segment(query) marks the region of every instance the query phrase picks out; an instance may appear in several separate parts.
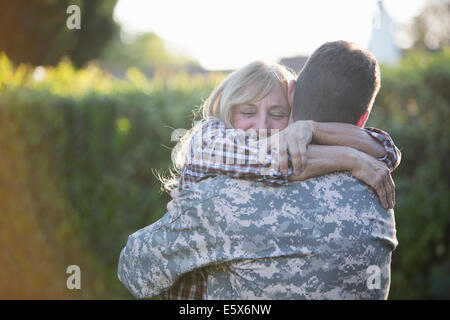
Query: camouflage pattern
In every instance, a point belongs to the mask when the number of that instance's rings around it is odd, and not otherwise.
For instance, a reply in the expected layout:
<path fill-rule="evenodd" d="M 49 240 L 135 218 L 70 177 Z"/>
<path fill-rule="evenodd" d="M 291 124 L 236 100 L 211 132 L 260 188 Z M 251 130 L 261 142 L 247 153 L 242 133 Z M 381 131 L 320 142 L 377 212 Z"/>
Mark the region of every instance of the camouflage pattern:
<path fill-rule="evenodd" d="M 195 184 L 191 190 L 183 190 L 175 203 L 175 209 L 170 211 L 155 223 L 132 234 L 120 255 L 118 277 L 136 298 L 147 298 L 160 294 L 171 286 L 182 275 L 192 270 L 205 267 L 208 272 L 207 299 L 387 299 L 390 282 L 390 270 L 391 254 L 397 245 L 395 225 L 393 211 L 384 209 L 375 194 L 364 184 L 345 173 L 335 173 L 278 187 L 268 187 L 262 183 L 221 177 L 210 178 Z M 373 289 L 373 265 L 381 271 Z"/>

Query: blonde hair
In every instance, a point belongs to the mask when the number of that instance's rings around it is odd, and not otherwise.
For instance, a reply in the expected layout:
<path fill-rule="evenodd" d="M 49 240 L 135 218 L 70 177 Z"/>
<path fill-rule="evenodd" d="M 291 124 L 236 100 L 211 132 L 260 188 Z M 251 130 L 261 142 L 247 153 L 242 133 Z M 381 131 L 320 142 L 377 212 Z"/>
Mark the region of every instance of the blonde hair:
<path fill-rule="evenodd" d="M 178 185 L 178 180 L 186 160 L 186 156 L 188 151 L 192 136 L 203 126 L 205 122 L 216 119 L 225 123 L 228 128 L 233 128 L 231 117 L 232 106 L 255 102 L 260 100 L 270 93 L 275 84 L 281 85 L 286 96 L 289 82 L 296 79 L 296 73 L 279 64 L 262 61 L 255 61 L 229 74 L 204 102 L 200 107 L 198 111 L 202 117 L 179 141 L 172 151 L 172 157 L 173 167 L 170 171 L 170 178 L 157 177 L 163 182 L 163 189 L 169 191 Z"/>

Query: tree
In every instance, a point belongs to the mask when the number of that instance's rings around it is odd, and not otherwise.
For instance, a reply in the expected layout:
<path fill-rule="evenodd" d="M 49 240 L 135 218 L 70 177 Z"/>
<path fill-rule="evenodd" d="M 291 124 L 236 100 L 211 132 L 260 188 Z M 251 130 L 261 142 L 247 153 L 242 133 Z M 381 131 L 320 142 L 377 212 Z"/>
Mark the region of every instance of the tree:
<path fill-rule="evenodd" d="M 134 66 L 149 76 L 157 69 L 171 70 L 176 69 L 187 69 L 200 72 L 202 68 L 199 63 L 179 52 L 174 52 L 169 49 L 163 39 L 153 32 L 148 32 L 137 35 L 130 43 L 124 43 L 118 34 L 115 35 L 105 49 L 99 59 L 101 63 L 102 67 L 111 71 L 116 74 L 123 74 L 129 68 Z"/>
<path fill-rule="evenodd" d="M 414 42 L 413 47 L 420 50 L 425 50 L 436 51 L 446 46 L 450 45 L 450 0 L 444 0 L 442 1 L 438 1 L 430 2 L 414 20 L 411 29 L 411 34 L 415 41 Z"/>
<path fill-rule="evenodd" d="M 13 62 L 18 63 L 24 62 L 36 65 L 56 65 L 62 56 L 68 56 L 77 66 L 81 66 L 86 62 L 99 56 L 110 37 L 118 31 L 118 27 L 111 17 L 117 0 L 104 0 L 100 1 L 78 0 L 0 0 L 0 51 L 4 51 Z M 66 11 L 70 5 L 78 5 L 81 10 L 81 29 L 69 30 L 66 25 L 66 20 L 69 16 Z"/>

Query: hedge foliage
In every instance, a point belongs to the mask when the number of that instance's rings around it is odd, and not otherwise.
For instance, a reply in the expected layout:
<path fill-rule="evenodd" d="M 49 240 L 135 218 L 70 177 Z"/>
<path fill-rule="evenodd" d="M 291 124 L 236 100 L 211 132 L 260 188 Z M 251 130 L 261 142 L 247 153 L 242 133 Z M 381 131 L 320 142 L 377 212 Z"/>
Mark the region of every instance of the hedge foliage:
<path fill-rule="evenodd" d="M 78 70 L 67 60 L 52 68 L 33 67 L 25 65 L 13 66 L 5 55 L 0 55 L 0 267 L 0 296 L 10 297 L 91 298 L 132 298 L 116 277 L 118 256 L 129 234 L 155 221 L 164 214 L 168 196 L 160 192 L 160 184 L 151 169 L 167 169 L 170 165 L 171 132 L 175 128 L 190 128 L 193 119 L 192 112 L 224 76 L 219 74 L 194 75 L 156 73 L 154 79 L 148 79 L 137 69 L 129 69 L 125 79 L 118 79 L 107 75 L 94 65 Z M 393 176 L 397 187 L 396 216 L 399 244 L 393 256 L 390 298 L 450 298 L 450 239 L 449 160 L 450 49 L 433 55 L 409 54 L 395 67 L 382 67 L 382 88 L 378 96 L 368 125 L 378 127 L 390 133 L 403 155 L 402 163 Z M 82 271 L 82 290 L 69 291 L 66 287 L 66 267 L 73 264 L 79 265 Z"/>
<path fill-rule="evenodd" d="M 0 59 L 0 154 L 1 182 L 0 186 L 1 234 L 5 237 L 0 254 L 1 268 L 15 275 L 0 279 L 0 293 L 9 296 L 36 296 L 98 298 L 129 298 L 129 294 L 116 277 L 119 252 L 126 242 L 128 235 L 158 219 L 164 213 L 168 196 L 161 192 L 161 186 L 152 171 L 168 169 L 170 162 L 171 134 L 174 128 L 190 128 L 193 119 L 192 112 L 218 83 L 221 75 L 160 74 L 150 81 L 136 69 L 128 70 L 127 79 L 116 79 L 104 74 L 95 65 L 78 71 L 67 61 L 63 61 L 55 68 L 34 68 L 24 65 L 14 68 L 4 54 Z M 66 267 L 73 264 L 79 265 L 82 271 L 82 290 L 70 292 L 65 288 Z M 33 260 L 27 261 L 29 245 L 48 251 L 47 262 L 39 262 L 38 253 Z M 57 291 L 52 285 L 45 294 L 36 283 L 37 279 L 42 283 L 56 283 Z M 22 230 L 29 221 L 34 221 L 35 233 L 41 235 L 41 244 L 33 234 L 33 230 Z M 25 199 L 31 203 L 25 209 L 21 204 Z M 53 276 L 41 271 L 52 268 Z M 21 255 L 20 259 L 9 258 L 15 255 Z M 23 238 L 23 232 L 27 232 L 27 238 Z"/>
<path fill-rule="evenodd" d="M 396 205 L 395 210 L 399 245 L 393 255 L 390 299 L 435 299 L 450 298 L 450 192 L 449 188 L 450 176 L 449 146 L 450 138 L 450 47 L 436 54 L 410 53 L 395 67 L 383 67 L 382 72 L 382 87 L 377 98 L 371 125 L 377 126 L 388 131 L 402 151 L 402 163 L 393 176 L 396 183 Z"/>

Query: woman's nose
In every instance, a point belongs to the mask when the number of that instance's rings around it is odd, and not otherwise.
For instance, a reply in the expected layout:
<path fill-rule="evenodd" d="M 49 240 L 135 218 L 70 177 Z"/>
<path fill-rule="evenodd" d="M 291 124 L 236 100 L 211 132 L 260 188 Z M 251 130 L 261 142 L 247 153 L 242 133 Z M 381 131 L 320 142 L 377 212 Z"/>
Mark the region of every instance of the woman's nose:
<path fill-rule="evenodd" d="M 258 130 L 264 129 L 268 129 L 267 117 L 264 115 L 260 115 L 257 120 L 255 124 L 254 125 L 253 129 Z"/>

